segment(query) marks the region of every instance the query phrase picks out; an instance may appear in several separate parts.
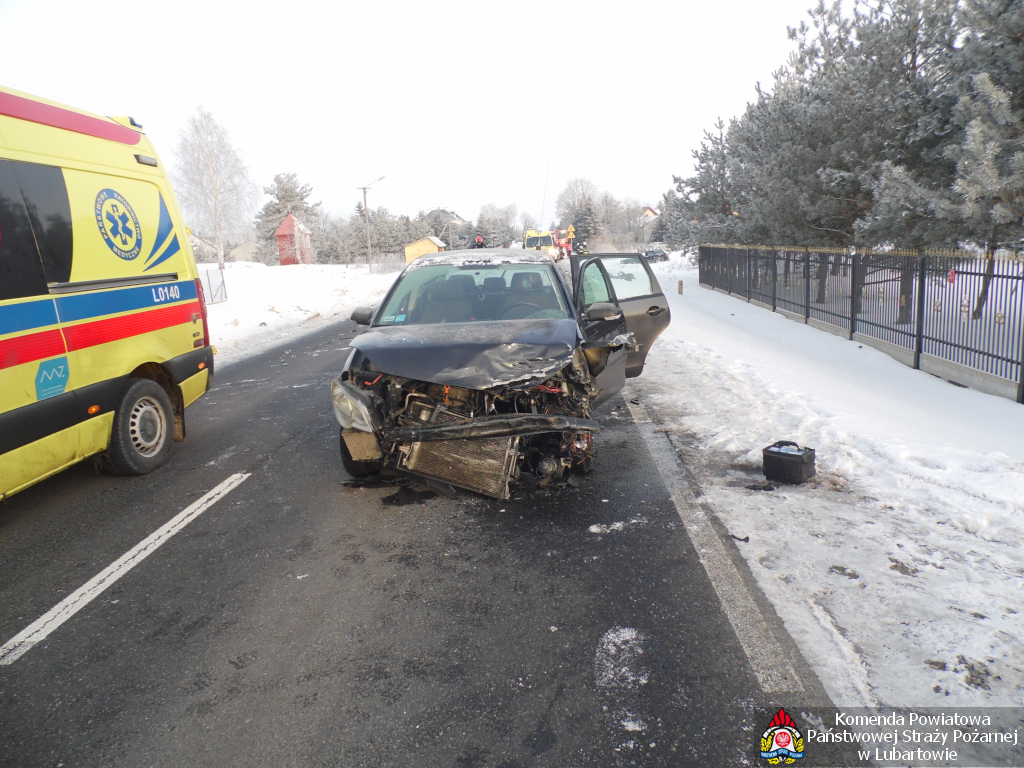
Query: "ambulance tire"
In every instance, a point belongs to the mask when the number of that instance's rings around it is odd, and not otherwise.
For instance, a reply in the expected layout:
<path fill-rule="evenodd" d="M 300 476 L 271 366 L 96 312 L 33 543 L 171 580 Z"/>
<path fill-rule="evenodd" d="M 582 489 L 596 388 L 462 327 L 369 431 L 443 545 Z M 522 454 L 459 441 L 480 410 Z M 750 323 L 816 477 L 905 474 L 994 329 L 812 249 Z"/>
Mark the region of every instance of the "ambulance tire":
<path fill-rule="evenodd" d="M 141 475 L 149 473 L 166 463 L 169 458 L 174 437 L 175 424 L 173 409 L 169 396 L 160 385 L 150 379 L 129 379 L 121 393 L 114 417 L 111 437 L 104 464 L 108 472 L 119 475 Z"/>
<path fill-rule="evenodd" d="M 383 460 L 365 461 L 358 461 L 353 459 L 344 439 L 343 433 L 340 438 L 340 452 L 343 466 L 346 472 L 353 478 L 366 478 L 379 474 L 383 467 Z"/>

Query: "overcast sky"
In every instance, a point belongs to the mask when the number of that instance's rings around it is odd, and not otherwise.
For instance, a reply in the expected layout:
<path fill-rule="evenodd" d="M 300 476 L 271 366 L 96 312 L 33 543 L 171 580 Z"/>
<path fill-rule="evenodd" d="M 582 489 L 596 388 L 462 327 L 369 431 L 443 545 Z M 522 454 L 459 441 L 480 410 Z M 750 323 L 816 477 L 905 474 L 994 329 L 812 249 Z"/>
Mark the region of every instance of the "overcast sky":
<path fill-rule="evenodd" d="M 275 173 L 295 171 L 330 212 L 349 213 L 362 194 L 355 188 L 386 176 L 370 190 L 370 206 L 410 214 L 440 206 L 474 218 L 482 204 L 515 205 L 550 222 L 556 196 L 570 178 L 584 176 L 615 195 L 655 205 L 675 175 L 688 175 L 704 129 L 741 112 L 759 81 L 767 85 L 792 48 L 785 29 L 805 18 L 812 0 L 740 0 L 730 3 L 651 0 L 645 3 L 543 2 L 486 3 L 480 2 L 221 2 L 213 0 L 111 4 L 64 0 L 0 0 L 0 82 L 102 114 L 135 116 L 169 164 L 178 133 L 199 104 L 212 112 L 228 129 L 258 184 L 267 185 Z"/>

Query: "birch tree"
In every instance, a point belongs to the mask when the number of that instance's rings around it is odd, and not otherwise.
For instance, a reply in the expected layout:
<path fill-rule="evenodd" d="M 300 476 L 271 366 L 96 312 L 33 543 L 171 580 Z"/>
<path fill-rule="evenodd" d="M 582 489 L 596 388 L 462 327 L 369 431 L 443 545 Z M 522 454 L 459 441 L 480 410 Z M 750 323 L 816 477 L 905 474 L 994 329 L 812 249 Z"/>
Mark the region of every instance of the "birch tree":
<path fill-rule="evenodd" d="M 536 229 L 537 225 L 537 221 L 533 215 L 523 210 L 519 215 L 518 219 L 520 231 L 520 236 L 525 235 L 525 232 L 530 229 Z"/>
<path fill-rule="evenodd" d="M 599 194 L 599 190 L 594 183 L 587 179 L 578 177 L 569 181 L 558 197 L 556 203 L 556 215 L 564 222 L 571 222 L 587 200 L 594 202 Z"/>
<path fill-rule="evenodd" d="M 248 170 L 226 129 L 212 114 L 200 106 L 179 136 L 175 150 L 176 164 L 171 178 L 179 201 L 191 226 L 204 232 L 213 232 L 220 269 L 224 267 L 224 242 L 238 242 L 249 236 L 258 197 L 257 187 L 249 179 Z"/>

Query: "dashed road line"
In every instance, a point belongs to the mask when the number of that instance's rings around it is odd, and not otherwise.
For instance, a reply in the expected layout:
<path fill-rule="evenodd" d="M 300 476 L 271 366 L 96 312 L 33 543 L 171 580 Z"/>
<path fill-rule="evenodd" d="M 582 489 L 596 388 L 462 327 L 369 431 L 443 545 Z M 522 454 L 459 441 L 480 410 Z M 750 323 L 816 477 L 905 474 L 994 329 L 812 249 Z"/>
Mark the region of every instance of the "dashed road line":
<path fill-rule="evenodd" d="M 802 693 L 805 688 L 783 650 L 770 631 L 762 613 L 698 500 L 694 496 L 681 471 L 678 455 L 664 432 L 659 432 L 643 405 L 631 402 L 631 394 L 623 393 L 634 420 L 670 493 L 672 500 L 729 620 L 740 642 L 763 691 L 767 693 Z"/>
<path fill-rule="evenodd" d="M 181 530 L 250 476 L 250 474 L 233 474 L 190 506 L 185 509 L 67 597 L 6 643 L 0 649 L 0 665 L 10 665 L 60 626 Z"/>

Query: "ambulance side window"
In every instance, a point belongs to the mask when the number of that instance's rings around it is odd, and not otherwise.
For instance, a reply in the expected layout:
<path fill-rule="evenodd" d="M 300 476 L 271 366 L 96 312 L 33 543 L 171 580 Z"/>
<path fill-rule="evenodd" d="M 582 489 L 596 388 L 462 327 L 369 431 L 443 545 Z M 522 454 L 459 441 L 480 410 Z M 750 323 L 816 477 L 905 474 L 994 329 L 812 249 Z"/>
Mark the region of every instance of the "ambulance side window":
<path fill-rule="evenodd" d="M 0 300 L 48 295 L 47 282 L 34 237 L 27 209 L 13 167 L 15 163 L 0 158 Z"/>
<path fill-rule="evenodd" d="M 70 205 L 62 170 L 58 167 L 16 162 L 11 164 L 20 189 L 48 282 L 69 282 L 71 273 L 73 245 Z"/>

